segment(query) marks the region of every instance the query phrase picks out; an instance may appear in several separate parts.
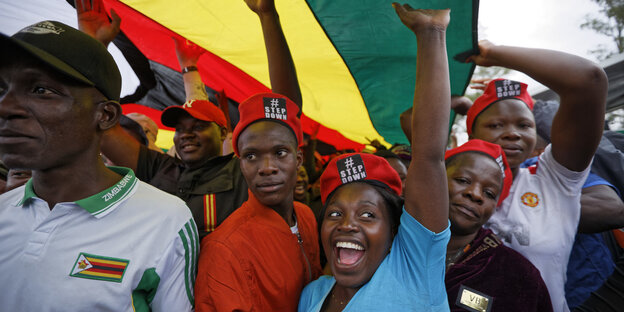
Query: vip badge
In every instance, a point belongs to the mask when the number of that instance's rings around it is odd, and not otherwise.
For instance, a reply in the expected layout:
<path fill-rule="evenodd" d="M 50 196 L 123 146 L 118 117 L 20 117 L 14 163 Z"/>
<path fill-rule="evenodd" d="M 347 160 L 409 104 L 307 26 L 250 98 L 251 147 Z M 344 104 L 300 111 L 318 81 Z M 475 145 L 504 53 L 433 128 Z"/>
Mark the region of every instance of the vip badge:
<path fill-rule="evenodd" d="M 488 312 L 492 309 L 493 298 L 489 296 L 470 288 L 463 285 L 461 285 L 459 291 L 456 302 L 457 306 L 473 312 Z"/>

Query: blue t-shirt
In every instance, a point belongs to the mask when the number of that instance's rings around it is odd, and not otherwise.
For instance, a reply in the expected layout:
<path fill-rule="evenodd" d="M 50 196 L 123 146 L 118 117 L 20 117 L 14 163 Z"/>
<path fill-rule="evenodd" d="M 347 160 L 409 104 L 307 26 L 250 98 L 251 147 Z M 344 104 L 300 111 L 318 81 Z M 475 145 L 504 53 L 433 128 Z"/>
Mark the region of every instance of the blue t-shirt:
<path fill-rule="evenodd" d="M 446 248 L 450 238 L 450 223 L 444 231 L 436 234 L 423 226 L 403 209 L 400 226 L 393 242 L 391 251 L 382 262 L 368 283 L 361 287 L 352 298 L 343 311 L 449 311 L 444 281 Z M 306 286 L 300 298 L 298 311 L 320 311 L 325 299 L 335 284 L 334 276 L 323 276 Z"/>

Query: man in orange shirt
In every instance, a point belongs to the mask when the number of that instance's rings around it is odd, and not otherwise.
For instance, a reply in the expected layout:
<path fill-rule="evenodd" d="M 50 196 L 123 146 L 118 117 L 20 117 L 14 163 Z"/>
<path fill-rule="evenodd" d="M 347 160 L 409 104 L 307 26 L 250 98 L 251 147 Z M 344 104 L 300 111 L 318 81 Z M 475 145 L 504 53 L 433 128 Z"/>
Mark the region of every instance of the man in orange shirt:
<path fill-rule="evenodd" d="M 233 133 L 233 148 L 240 160 L 240 167 L 249 187 L 249 199 L 222 223 L 220 227 L 202 241 L 195 292 L 197 311 L 296 311 L 300 294 L 304 286 L 320 275 L 319 248 L 316 221 L 310 208 L 301 203 L 293 201 L 293 191 L 297 178 L 297 169 L 302 163 L 302 154 L 298 149 L 303 139 L 298 106 L 288 98 L 278 94 L 264 93 L 255 95 L 239 104 L 240 120 Z"/>

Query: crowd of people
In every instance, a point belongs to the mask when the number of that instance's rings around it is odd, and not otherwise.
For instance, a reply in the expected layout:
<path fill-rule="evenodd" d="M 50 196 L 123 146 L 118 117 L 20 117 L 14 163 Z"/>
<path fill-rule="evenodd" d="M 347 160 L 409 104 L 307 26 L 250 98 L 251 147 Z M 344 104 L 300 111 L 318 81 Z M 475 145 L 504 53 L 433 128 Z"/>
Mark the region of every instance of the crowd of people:
<path fill-rule="evenodd" d="M 55 21 L 43 21 L 27 27 L 12 36 L 0 35 L 0 158 L 4 167 L 4 191 L 0 196 L 0 311 L 552 311 L 619 311 L 624 304 L 624 215 L 621 191 L 624 157 L 615 132 L 603 131 L 608 82 L 603 69 L 586 59 L 557 51 L 501 46 L 481 40 L 478 53 L 465 60 L 481 66 L 499 66 L 521 71 L 559 94 L 560 102 L 534 101 L 523 82 L 494 78 L 478 86 L 484 93 L 474 101 L 451 95 L 446 39 L 451 10 L 429 10 L 393 3 L 398 19 L 414 34 L 417 45 L 413 106 L 398 119 L 410 144 L 362 151 L 338 151 L 325 162 L 316 152 L 316 134 L 304 135 L 300 119 L 303 103 L 295 68 L 273 0 L 244 0 L 259 19 L 267 52 L 272 93 L 255 94 L 238 104 L 240 120 L 233 126 L 224 103 L 210 103 L 196 65 L 204 50 L 187 41 L 175 41 L 187 99 L 164 110 L 160 122 L 175 129 L 174 146 L 166 153 L 154 144 L 158 130 L 153 120 L 141 114 L 123 115 L 120 102 L 121 75 L 107 47 L 119 32 L 120 19 L 114 11 L 105 12 L 101 0 L 75 1 L 80 30 Z M 450 110 L 465 115 L 469 142 L 448 148 Z"/>

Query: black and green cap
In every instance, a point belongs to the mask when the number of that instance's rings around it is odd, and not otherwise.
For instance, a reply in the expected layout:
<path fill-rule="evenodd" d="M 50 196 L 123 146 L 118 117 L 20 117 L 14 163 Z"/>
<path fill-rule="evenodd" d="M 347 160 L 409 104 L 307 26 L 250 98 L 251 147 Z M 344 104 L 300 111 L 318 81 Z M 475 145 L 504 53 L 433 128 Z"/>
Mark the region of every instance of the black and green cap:
<path fill-rule="evenodd" d="M 18 47 L 57 70 L 64 75 L 96 88 L 108 99 L 119 101 L 121 89 L 121 75 L 113 58 L 102 43 L 82 32 L 74 28 L 57 21 L 43 21 L 24 28 L 10 37 L 0 33 L 0 49 L 14 49 Z"/>

